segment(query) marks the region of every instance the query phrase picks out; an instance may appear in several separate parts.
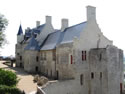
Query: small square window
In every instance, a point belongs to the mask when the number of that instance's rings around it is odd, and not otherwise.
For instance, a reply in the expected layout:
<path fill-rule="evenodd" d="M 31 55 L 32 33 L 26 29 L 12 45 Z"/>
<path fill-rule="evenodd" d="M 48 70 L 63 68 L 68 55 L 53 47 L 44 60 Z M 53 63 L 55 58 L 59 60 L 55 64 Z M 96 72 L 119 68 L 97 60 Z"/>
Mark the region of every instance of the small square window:
<path fill-rule="evenodd" d="M 19 55 L 19 53 L 16 54 Z"/>

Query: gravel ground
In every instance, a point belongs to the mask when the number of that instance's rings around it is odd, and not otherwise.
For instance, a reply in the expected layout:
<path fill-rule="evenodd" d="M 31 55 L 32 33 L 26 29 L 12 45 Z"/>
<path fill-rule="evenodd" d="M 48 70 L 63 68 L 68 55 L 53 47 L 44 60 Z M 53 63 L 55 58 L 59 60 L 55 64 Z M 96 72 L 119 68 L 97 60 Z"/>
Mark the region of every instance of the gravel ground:
<path fill-rule="evenodd" d="M 17 86 L 19 88 L 22 90 L 24 90 L 26 94 L 35 94 L 30 92 L 32 92 L 36 91 L 36 88 L 37 84 L 33 82 L 33 77 L 34 79 L 33 75 L 26 73 L 22 68 L 10 67 L 6 65 L 3 64 L 4 61 L 0 61 L 0 68 L 1 68 L 5 69 L 10 70 L 16 73 L 20 80 Z"/>

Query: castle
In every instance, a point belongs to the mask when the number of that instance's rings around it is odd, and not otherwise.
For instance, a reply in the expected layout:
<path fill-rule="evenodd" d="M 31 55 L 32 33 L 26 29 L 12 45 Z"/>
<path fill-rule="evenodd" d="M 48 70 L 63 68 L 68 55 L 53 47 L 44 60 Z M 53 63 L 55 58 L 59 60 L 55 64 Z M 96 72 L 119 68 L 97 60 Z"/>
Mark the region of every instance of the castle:
<path fill-rule="evenodd" d="M 114 46 L 112 41 L 105 37 L 101 31 L 96 21 L 96 8 L 92 6 L 87 6 L 87 21 L 68 27 L 68 19 L 62 19 L 61 23 L 62 23 L 61 29 L 59 30 L 54 29 L 52 25 L 52 20 L 51 16 L 46 16 L 46 20 L 45 24 L 40 25 L 40 21 L 36 21 L 36 27 L 32 29 L 28 28 L 25 30 L 25 34 L 23 34 L 23 31 L 21 25 L 20 25 L 17 36 L 16 53 L 16 66 L 24 68 L 24 70 L 30 73 L 40 73 L 52 78 L 60 80 L 59 81 L 59 82 L 51 84 L 42 89 L 46 94 L 119 94 L 122 92 L 123 74 L 123 51 Z"/>

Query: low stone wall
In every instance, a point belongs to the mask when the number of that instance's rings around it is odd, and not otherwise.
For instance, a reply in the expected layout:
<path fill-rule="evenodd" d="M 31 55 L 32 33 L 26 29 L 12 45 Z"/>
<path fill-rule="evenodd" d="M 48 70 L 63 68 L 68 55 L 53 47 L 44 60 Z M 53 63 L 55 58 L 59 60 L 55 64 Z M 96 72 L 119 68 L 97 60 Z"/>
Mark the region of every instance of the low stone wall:
<path fill-rule="evenodd" d="M 37 86 L 37 94 L 47 94 L 40 88 L 42 87 Z"/>

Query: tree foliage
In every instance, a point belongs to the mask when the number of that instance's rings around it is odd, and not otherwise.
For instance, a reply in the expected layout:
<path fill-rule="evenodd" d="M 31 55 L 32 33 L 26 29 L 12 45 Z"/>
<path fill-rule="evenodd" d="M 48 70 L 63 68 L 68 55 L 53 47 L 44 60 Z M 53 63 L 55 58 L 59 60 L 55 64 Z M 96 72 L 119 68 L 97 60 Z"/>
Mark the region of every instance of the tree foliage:
<path fill-rule="evenodd" d="M 15 73 L 14 72 L 2 69 L 0 69 L 0 94 L 26 94 L 24 93 L 18 88 L 16 86 L 19 80 L 18 79 Z"/>
<path fill-rule="evenodd" d="M 6 41 L 5 37 L 5 33 L 4 32 L 8 24 L 8 20 L 6 19 L 4 15 L 0 14 L 0 47 L 2 47 L 2 46 L 5 42 Z"/>
<path fill-rule="evenodd" d="M 11 87 L 4 85 L 0 85 L 0 94 L 24 94 L 21 90 L 15 87 L 16 86 Z"/>
<path fill-rule="evenodd" d="M 17 82 L 18 84 L 18 79 L 16 75 L 16 74 L 11 71 L 0 69 L 0 85 L 14 86 L 16 86 Z"/>

